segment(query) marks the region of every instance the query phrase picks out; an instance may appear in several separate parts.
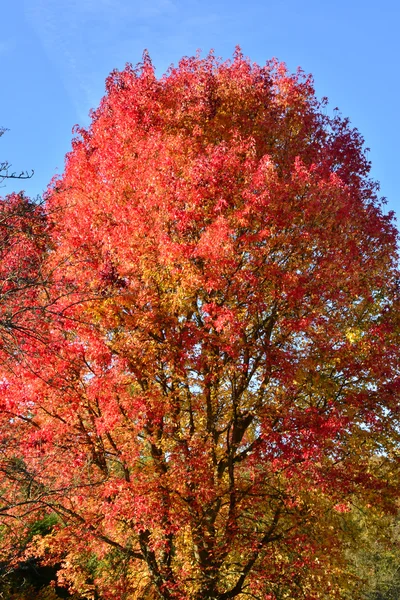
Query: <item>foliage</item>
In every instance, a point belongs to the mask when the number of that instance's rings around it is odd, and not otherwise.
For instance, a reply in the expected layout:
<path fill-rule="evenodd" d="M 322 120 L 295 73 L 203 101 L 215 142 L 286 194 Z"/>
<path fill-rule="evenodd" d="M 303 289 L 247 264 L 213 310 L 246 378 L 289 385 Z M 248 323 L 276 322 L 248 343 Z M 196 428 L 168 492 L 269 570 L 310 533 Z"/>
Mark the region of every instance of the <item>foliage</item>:
<path fill-rule="evenodd" d="M 345 598 L 349 589 L 356 586 L 346 554 L 349 536 L 342 522 L 355 496 L 387 512 L 394 511 L 398 483 L 398 338 L 396 229 L 377 199 L 377 186 L 369 180 L 362 138 L 339 113 L 327 117 L 324 103 L 316 99 L 311 79 L 300 71 L 292 76 L 275 60 L 262 67 L 251 63 L 237 50 L 233 60 L 222 63 L 212 55 L 185 59 L 158 81 L 147 54 L 139 67 L 110 74 L 106 94 L 88 130 L 79 129 L 63 175 L 50 186 L 45 206 L 52 224 L 43 266 L 47 288 L 42 290 L 35 335 L 18 339 L 18 358 L 4 375 L 3 418 L 5 465 L 16 464 L 18 478 L 3 468 L 3 520 L 13 523 L 13 535 L 20 536 L 38 512 L 58 514 L 59 521 L 50 534 L 33 539 L 30 552 L 61 565 L 60 580 L 85 597 L 226 600 L 230 598 L 301 599 Z"/>
<path fill-rule="evenodd" d="M 45 287 L 44 277 L 40 267 L 48 241 L 46 220 L 42 206 L 28 199 L 22 194 L 12 194 L 0 200 L 0 352 L 1 360 L 6 360 L 7 354 L 14 361 L 19 350 L 21 341 L 27 338 L 40 336 L 40 329 L 38 325 L 38 313 L 42 312 L 37 300 L 41 290 Z"/>
<path fill-rule="evenodd" d="M 354 511 L 352 517 L 353 524 L 358 530 L 358 547 L 352 550 L 350 557 L 354 573 L 359 580 L 363 591 L 362 600 L 398 600 L 400 593 L 400 542 L 399 519 L 398 515 L 389 516 L 380 514 L 371 516 L 371 510 L 364 507 Z"/>
<path fill-rule="evenodd" d="M 31 541 L 38 536 L 42 537 L 49 534 L 58 520 L 55 514 L 49 514 L 31 523 L 24 539 L 20 539 L 18 544 L 14 549 L 12 560 L 0 562 L 0 597 L 10 600 L 54 600 L 60 598 L 73 598 L 69 593 L 55 584 L 59 565 L 50 566 L 41 564 L 36 558 L 25 558 L 24 554 Z M 5 528 L 1 533 L 3 540 L 3 547 L 8 545 L 4 537 L 11 537 Z"/>

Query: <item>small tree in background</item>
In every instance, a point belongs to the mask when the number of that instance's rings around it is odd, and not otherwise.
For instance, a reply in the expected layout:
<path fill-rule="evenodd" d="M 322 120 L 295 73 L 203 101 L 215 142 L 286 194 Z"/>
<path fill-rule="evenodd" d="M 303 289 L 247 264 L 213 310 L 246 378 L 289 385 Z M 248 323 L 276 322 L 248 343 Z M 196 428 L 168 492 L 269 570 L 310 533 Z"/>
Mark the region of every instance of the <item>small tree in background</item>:
<path fill-rule="evenodd" d="M 5 477 L 3 517 L 25 525 L 37 510 L 58 514 L 58 525 L 31 550 L 63 565 L 61 579 L 88 597 L 223 600 L 234 598 L 343 598 L 358 595 L 345 558 L 350 538 L 342 521 L 356 497 L 382 511 L 394 511 L 398 482 L 398 345 L 396 232 L 391 215 L 383 214 L 359 134 L 337 113 L 330 118 L 315 96 L 312 81 L 300 71 L 293 76 L 275 60 L 260 68 L 236 52 L 233 60 L 185 58 L 158 81 L 148 56 L 139 67 L 112 73 L 107 82 L 107 92 L 88 130 L 79 129 L 63 175 L 49 190 L 46 209 L 52 216 L 52 249 L 45 264 L 51 285 L 45 294 L 49 317 L 40 326 L 46 344 L 27 337 L 22 343 L 22 358 L 4 378 L 3 403 L 22 418 L 11 420 L 5 410 L 2 429 L 18 443 L 13 446 L 32 479 L 29 496 L 16 503 Z"/>
<path fill-rule="evenodd" d="M 48 245 L 47 224 L 43 206 L 37 203 L 33 202 L 22 194 L 12 194 L 0 199 L 0 357 L 2 362 L 9 359 L 15 362 L 21 349 L 20 342 L 31 337 L 35 338 L 40 337 L 39 313 L 42 311 L 39 305 L 38 298 L 45 286 L 42 264 L 43 258 Z"/>
<path fill-rule="evenodd" d="M 34 173 L 34 171 L 29 172 L 25 171 L 18 173 L 14 172 L 10 172 L 11 166 L 7 161 L 2 161 L 4 162 L 0 162 L 0 183 L 7 179 L 28 179 L 32 177 Z M 8 130 L 3 127 L 0 127 L 0 137 Z"/>

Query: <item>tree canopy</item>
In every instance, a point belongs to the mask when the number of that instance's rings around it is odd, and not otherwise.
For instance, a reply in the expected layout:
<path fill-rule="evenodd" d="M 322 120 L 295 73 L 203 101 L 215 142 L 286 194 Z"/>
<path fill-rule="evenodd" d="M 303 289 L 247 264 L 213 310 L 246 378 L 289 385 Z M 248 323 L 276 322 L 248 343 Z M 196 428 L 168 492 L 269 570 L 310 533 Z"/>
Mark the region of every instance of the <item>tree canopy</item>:
<path fill-rule="evenodd" d="M 399 334 L 396 238 L 393 215 L 384 213 L 363 147 L 363 139 L 338 112 L 328 116 L 325 101 L 316 98 L 311 77 L 289 71 L 275 60 L 260 68 L 236 51 L 232 61 L 223 62 L 213 56 L 185 58 L 158 80 L 148 55 L 138 67 L 113 72 L 107 80 L 106 93 L 87 130 L 78 127 L 63 175 L 52 182 L 46 198 L 48 225 L 39 263 L 43 282 L 34 299 L 21 293 L 22 309 L 38 306 L 35 335 L 22 336 L 2 378 L 1 513 L 5 529 L 4 553 L 38 516 L 53 515 L 56 521 L 47 536 L 33 537 L 30 551 L 62 565 L 61 580 L 86 597 L 201 600 L 347 598 L 354 584 L 345 551 L 358 542 L 349 535 L 345 520 L 356 502 L 372 511 L 395 512 L 398 484 L 399 404 Z"/>

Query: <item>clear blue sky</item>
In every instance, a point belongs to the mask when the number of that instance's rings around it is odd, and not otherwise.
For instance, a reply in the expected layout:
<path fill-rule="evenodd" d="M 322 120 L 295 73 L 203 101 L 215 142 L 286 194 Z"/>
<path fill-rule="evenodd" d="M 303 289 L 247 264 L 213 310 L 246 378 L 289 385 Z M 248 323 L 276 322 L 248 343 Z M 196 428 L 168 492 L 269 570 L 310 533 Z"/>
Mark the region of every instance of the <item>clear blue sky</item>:
<path fill-rule="evenodd" d="M 0 191 L 3 195 L 23 187 L 29 195 L 41 194 L 54 174 L 63 172 L 65 154 L 69 151 L 73 124 L 87 125 L 89 109 L 97 106 L 104 91 L 104 79 L 113 68 L 123 68 L 126 62 L 140 62 L 143 49 L 147 48 L 160 75 L 183 55 L 193 55 L 199 47 L 205 54 L 212 48 L 225 59 L 232 55 L 235 45 L 240 44 L 245 54 L 260 64 L 275 56 L 294 70 L 299 66 L 313 74 L 318 96 L 328 96 L 332 110 L 336 105 L 364 135 L 373 165 L 373 176 L 381 182 L 381 193 L 388 198 L 388 208 L 400 213 L 399 177 L 400 103 L 400 48 L 398 40 L 400 28 L 400 3 L 396 0 L 246 0 L 16 0 L 2 3 L 0 49 L 2 92 L 0 96 L 0 124 L 11 130 L 0 139 L 0 160 L 8 159 L 16 170 L 35 169 L 35 177 L 25 182 L 10 182 Z"/>

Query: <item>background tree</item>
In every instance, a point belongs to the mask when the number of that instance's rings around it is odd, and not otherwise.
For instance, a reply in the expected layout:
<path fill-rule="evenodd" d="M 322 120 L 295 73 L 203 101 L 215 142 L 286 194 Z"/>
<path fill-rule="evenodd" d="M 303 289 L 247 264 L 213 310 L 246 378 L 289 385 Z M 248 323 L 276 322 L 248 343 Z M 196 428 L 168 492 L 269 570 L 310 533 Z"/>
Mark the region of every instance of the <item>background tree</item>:
<path fill-rule="evenodd" d="M 29 172 L 25 171 L 18 173 L 14 172 L 10 172 L 11 166 L 7 161 L 2 161 L 4 162 L 0 162 L 0 184 L 6 179 L 28 179 L 32 177 L 34 173 L 34 171 Z M 0 137 L 8 130 L 0 126 Z"/>
<path fill-rule="evenodd" d="M 345 598 L 353 584 L 345 550 L 349 537 L 342 523 L 355 498 L 394 512 L 398 478 L 398 345 L 396 232 L 390 215 L 383 214 L 358 132 L 336 112 L 332 118 L 315 96 L 311 78 L 300 72 L 292 76 L 275 60 L 260 68 L 236 52 L 234 60 L 222 63 L 217 58 L 185 58 L 158 81 L 147 55 L 141 66 L 110 74 L 106 94 L 88 130 L 79 129 L 63 176 L 48 190 L 47 209 L 52 216 L 52 249 L 45 264 L 51 279 L 52 320 L 42 324 L 48 343 L 26 340 L 30 363 L 17 362 L 7 376 L 3 399 L 22 418 L 3 417 L 3 429 L 19 442 L 14 446 L 32 480 L 29 497 L 19 503 L 11 498 L 16 488 L 5 486 L 3 518 L 26 523 L 36 510 L 58 514 L 59 523 L 47 537 L 38 539 L 32 550 L 64 565 L 60 576 L 76 590 L 109 598 L 144 598 L 222 600 L 233 598 Z"/>
<path fill-rule="evenodd" d="M 9 195 L 0 199 L 0 361 L 2 373 L 1 388 L 2 395 L 8 385 L 7 377 L 21 361 L 28 367 L 30 358 L 25 352 L 28 346 L 32 346 L 31 340 L 44 343 L 42 321 L 44 307 L 39 305 L 39 297 L 46 285 L 41 267 L 48 244 L 47 225 L 43 206 L 30 200 L 21 193 Z M 32 495 L 35 486 L 34 477 L 22 458 L 19 447 L 20 437 L 14 435 L 10 424 L 18 420 L 25 424 L 28 432 L 32 423 L 29 412 L 20 412 L 13 402 L 8 402 L 3 396 L 0 401 L 2 434 L 0 441 L 0 528 L 1 547 L 0 574 L 0 595 L 12 599 L 39 598 L 48 599 L 57 597 L 51 588 L 44 590 L 45 583 L 55 576 L 55 568 L 41 567 L 35 559 L 24 560 L 24 552 L 35 535 L 44 533 L 55 516 L 43 514 L 43 518 L 35 511 L 34 522 L 16 523 L 12 520 L 2 518 L 12 504 L 20 506 L 29 514 Z M 21 435 L 21 426 L 18 430 Z"/>
<path fill-rule="evenodd" d="M 352 548 L 349 554 L 352 563 L 355 576 L 360 580 L 363 591 L 362 599 L 367 600 L 396 600 L 400 593 L 400 555 L 399 520 L 398 515 L 371 514 L 370 508 L 359 507 L 349 515 L 351 526 L 357 529 L 354 539 L 358 541 L 357 547 Z"/>
<path fill-rule="evenodd" d="M 0 359 L 3 363 L 9 357 L 14 363 L 24 341 L 28 337 L 40 337 L 40 328 L 38 324 L 40 308 L 37 299 L 45 284 L 41 266 L 48 242 L 46 219 L 43 206 L 30 200 L 22 194 L 12 194 L 0 199 Z"/>

